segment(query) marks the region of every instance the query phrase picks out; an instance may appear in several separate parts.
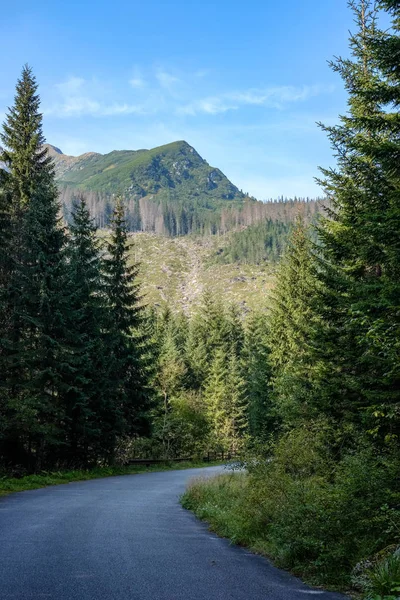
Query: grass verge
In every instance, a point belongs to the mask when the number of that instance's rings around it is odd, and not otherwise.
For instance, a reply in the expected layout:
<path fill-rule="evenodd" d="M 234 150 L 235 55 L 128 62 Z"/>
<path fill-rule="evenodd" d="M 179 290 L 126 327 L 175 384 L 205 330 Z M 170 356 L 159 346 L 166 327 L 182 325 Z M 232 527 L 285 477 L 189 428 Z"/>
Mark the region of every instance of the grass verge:
<path fill-rule="evenodd" d="M 277 567 L 285 569 L 302 578 L 307 584 L 318 587 L 325 583 L 317 577 L 309 575 L 305 570 L 288 565 L 281 561 L 275 545 L 271 543 L 267 535 L 267 522 L 263 522 L 262 505 L 259 506 L 259 511 L 255 508 L 249 483 L 249 476 L 243 472 L 226 473 L 210 478 L 199 478 L 192 480 L 181 498 L 181 503 L 183 507 L 193 512 L 199 518 L 207 522 L 211 530 L 222 537 L 227 538 L 235 544 L 246 547 L 255 553 L 266 557 L 273 561 Z M 348 587 L 328 584 L 328 589 L 348 592 Z"/>
<path fill-rule="evenodd" d="M 86 480 L 115 476 L 174 470 L 181 470 L 193 468 L 199 468 L 211 466 L 216 466 L 222 464 L 221 462 L 184 462 L 180 463 L 161 463 L 157 465 L 152 465 L 148 467 L 143 465 L 98 467 L 88 470 L 79 470 L 48 472 L 44 472 L 19 478 L 0 477 L 0 497 L 16 492 L 37 489 L 50 486 Z"/>
<path fill-rule="evenodd" d="M 211 478 L 197 478 L 192 481 L 181 498 L 181 503 L 183 507 L 194 512 L 197 517 L 208 522 L 210 529 L 223 537 L 227 537 L 234 543 L 247 546 L 260 553 L 267 554 L 268 548 L 261 532 L 254 531 L 246 513 L 243 509 L 248 490 L 246 473 L 231 472 L 233 473 L 224 473 Z"/>

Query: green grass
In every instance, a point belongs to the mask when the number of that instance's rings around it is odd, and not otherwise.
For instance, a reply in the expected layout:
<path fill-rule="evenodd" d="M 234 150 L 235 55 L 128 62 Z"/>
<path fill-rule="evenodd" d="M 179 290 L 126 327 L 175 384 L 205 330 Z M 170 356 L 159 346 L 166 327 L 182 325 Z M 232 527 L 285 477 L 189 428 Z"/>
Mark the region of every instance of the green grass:
<path fill-rule="evenodd" d="M 149 150 L 129 151 L 114 151 L 105 155 L 97 155 L 74 159 L 68 170 L 63 171 L 62 164 L 66 159 L 59 155 L 55 157 L 60 166 L 59 173 L 62 173 L 60 180 L 62 184 L 77 186 L 83 190 L 107 193 L 122 193 L 133 189 L 132 184 L 140 189 L 140 194 L 160 194 L 159 199 L 169 199 L 172 192 L 174 199 L 186 200 L 201 197 L 202 204 L 206 206 L 210 201 L 215 211 L 215 202 L 222 201 L 224 205 L 229 200 L 243 201 L 244 195 L 218 170 L 207 164 L 185 141 L 179 141 Z M 215 188 L 209 185 L 209 178 L 213 173 L 219 182 Z M 184 175 L 179 174 L 179 164 L 185 171 Z"/>
<path fill-rule="evenodd" d="M 250 484 L 250 477 L 244 472 L 233 472 L 228 474 L 223 474 L 210 478 L 199 478 L 192 480 L 181 499 L 182 507 L 192 511 L 199 518 L 207 522 L 212 531 L 238 545 L 246 547 L 257 554 L 265 556 L 274 562 L 279 568 L 283 568 L 302 578 L 308 584 L 314 586 L 322 585 L 332 590 L 348 591 L 348 586 L 337 585 L 332 582 L 327 582 L 314 573 L 312 576 L 304 569 L 283 563 L 280 559 L 276 544 L 272 543 L 268 535 L 268 527 L 269 523 L 264 511 L 262 498 L 255 498 L 255 493 Z"/>
<path fill-rule="evenodd" d="M 219 465 L 220 462 L 184 462 L 180 463 L 171 463 L 152 465 L 148 467 L 143 465 L 98 467 L 88 470 L 79 470 L 48 472 L 44 472 L 19 478 L 0 477 L 0 497 L 16 492 L 38 489 L 40 488 L 79 481 L 115 476 L 174 470 L 181 470 L 195 468 L 200 468 Z"/>
<path fill-rule="evenodd" d="M 223 474 L 210 478 L 199 478 L 192 481 L 189 485 L 185 493 L 180 499 L 183 507 L 194 512 L 201 519 L 207 521 L 211 529 L 219 535 L 228 538 L 234 543 L 247 546 L 259 553 L 268 554 L 268 546 L 260 531 L 254 528 L 245 508 L 248 491 L 248 476 L 244 473 L 233 473 Z"/>

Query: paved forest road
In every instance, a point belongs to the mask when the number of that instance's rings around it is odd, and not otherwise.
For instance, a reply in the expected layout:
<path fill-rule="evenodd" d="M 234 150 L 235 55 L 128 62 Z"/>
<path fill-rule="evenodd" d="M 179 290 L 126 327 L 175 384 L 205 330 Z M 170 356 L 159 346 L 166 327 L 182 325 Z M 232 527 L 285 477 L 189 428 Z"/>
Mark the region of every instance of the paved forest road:
<path fill-rule="evenodd" d="M 205 526 L 178 505 L 178 498 L 189 479 L 200 474 L 211 474 L 220 471 L 220 466 L 200 470 L 196 469 L 116 477 L 75 483 L 15 494 L 0 500 L 0 600 L 7 600 L 229 600 L 305 600 L 313 598 L 324 600 L 338 600 L 344 596 L 311 590 L 291 576 L 274 568 L 265 560 L 236 547 L 208 532 Z"/>

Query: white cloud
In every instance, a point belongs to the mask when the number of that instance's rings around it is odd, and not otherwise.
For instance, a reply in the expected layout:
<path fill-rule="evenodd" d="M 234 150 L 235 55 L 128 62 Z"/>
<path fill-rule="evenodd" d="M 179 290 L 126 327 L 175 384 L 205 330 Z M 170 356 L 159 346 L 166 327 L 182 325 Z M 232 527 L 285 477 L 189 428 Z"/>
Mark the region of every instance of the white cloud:
<path fill-rule="evenodd" d="M 158 69 L 156 73 L 156 78 L 158 81 L 161 87 L 169 91 L 171 91 L 174 87 L 180 80 L 179 78 L 161 69 Z"/>
<path fill-rule="evenodd" d="M 134 88 L 142 88 L 146 86 L 145 80 L 139 77 L 135 77 L 131 79 L 129 83 Z"/>
<path fill-rule="evenodd" d="M 82 78 L 71 76 L 65 81 L 56 85 L 57 90 L 63 95 L 67 96 L 76 94 L 85 84 L 85 80 Z"/>
<path fill-rule="evenodd" d="M 56 101 L 43 109 L 44 114 L 49 115 L 63 117 L 71 117 L 92 116 L 97 117 L 118 115 L 143 114 L 147 112 L 144 106 L 137 104 L 116 102 L 112 100 L 107 101 L 106 87 L 100 83 L 76 77 L 70 77 L 65 81 L 55 85 L 57 96 Z M 99 102 L 98 97 L 106 99 Z"/>
<path fill-rule="evenodd" d="M 138 89 L 140 89 L 146 87 L 146 82 L 144 78 L 140 69 L 136 67 L 134 70 L 133 75 L 129 82 L 132 87 Z"/>
<path fill-rule="evenodd" d="M 144 78 L 140 69 L 135 67 L 129 84 L 135 89 L 140 90 L 140 101 L 132 102 L 126 95 L 126 90 L 116 82 L 101 82 L 95 79 L 84 79 L 73 75 L 54 86 L 55 95 L 52 102 L 44 110 L 45 114 L 63 117 L 93 116 L 98 117 L 132 115 L 148 115 L 165 114 L 181 116 L 217 115 L 253 106 L 281 110 L 293 104 L 304 102 L 315 96 L 333 91 L 332 87 L 316 85 L 292 86 L 270 86 L 223 92 L 217 94 L 200 96 L 195 88 L 202 89 L 205 85 L 199 81 L 205 71 L 200 71 L 188 75 L 188 81 L 160 67 L 153 71 L 156 81 L 151 85 L 149 78 Z"/>
<path fill-rule="evenodd" d="M 211 71 L 210 69 L 198 69 L 194 74 L 195 77 L 198 78 L 203 78 L 208 76 Z"/>
<path fill-rule="evenodd" d="M 261 106 L 280 109 L 286 105 L 292 103 L 300 102 L 323 93 L 329 93 L 333 91 L 332 86 L 321 86 L 317 85 L 309 86 L 304 85 L 300 87 L 290 86 L 273 86 L 259 89 L 253 88 L 246 91 L 239 91 L 226 93 L 216 96 L 202 99 L 177 108 L 177 114 L 195 115 L 199 113 L 217 114 L 226 112 L 230 110 L 237 110 L 241 107 L 246 105 Z"/>
<path fill-rule="evenodd" d="M 44 109 L 44 114 L 48 115 L 64 117 L 74 117 L 89 116 L 98 117 L 137 114 L 147 114 L 145 109 L 142 105 L 113 103 L 111 104 L 103 104 L 85 97 L 69 98 L 66 102 L 60 104 L 56 104 Z"/>
<path fill-rule="evenodd" d="M 182 115 L 189 115 L 194 116 L 199 113 L 204 113 L 214 115 L 237 109 L 239 105 L 235 105 L 223 98 L 213 97 L 209 97 L 199 101 L 176 107 L 176 113 Z"/>
<path fill-rule="evenodd" d="M 237 100 L 240 104 L 269 106 L 278 108 L 285 104 L 296 102 L 303 101 L 315 96 L 333 91 L 332 87 L 326 87 L 317 85 L 309 86 L 305 85 L 300 87 L 290 86 L 278 86 L 261 89 L 251 89 L 245 92 L 234 93 L 231 98 Z"/>

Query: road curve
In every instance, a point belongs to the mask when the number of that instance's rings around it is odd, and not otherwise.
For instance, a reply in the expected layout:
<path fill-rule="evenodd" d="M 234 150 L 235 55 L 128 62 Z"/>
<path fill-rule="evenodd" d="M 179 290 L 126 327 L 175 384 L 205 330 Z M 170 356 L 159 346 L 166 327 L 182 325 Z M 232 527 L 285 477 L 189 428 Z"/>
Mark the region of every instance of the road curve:
<path fill-rule="evenodd" d="M 195 476 L 215 474 L 221 467 L 206 468 L 115 477 L 74 483 L 19 493 L 0 499 L 0 600 L 247 600 L 305 600 L 318 597 L 322 600 L 340 600 L 345 596 L 310 589 L 294 577 L 271 566 L 268 561 L 215 536 L 189 512 L 180 507 L 178 499 L 188 481 Z"/>

